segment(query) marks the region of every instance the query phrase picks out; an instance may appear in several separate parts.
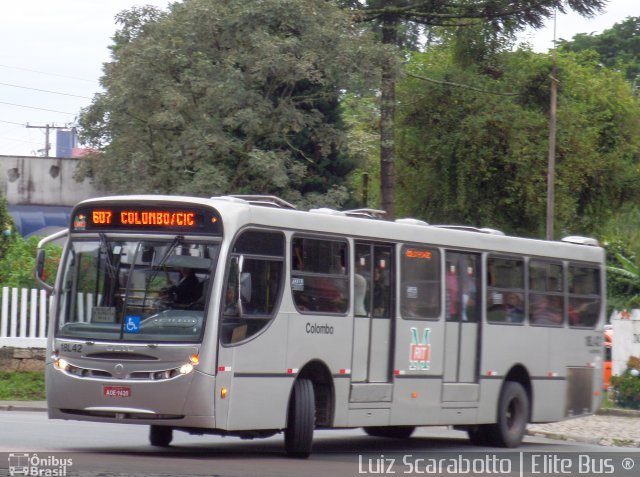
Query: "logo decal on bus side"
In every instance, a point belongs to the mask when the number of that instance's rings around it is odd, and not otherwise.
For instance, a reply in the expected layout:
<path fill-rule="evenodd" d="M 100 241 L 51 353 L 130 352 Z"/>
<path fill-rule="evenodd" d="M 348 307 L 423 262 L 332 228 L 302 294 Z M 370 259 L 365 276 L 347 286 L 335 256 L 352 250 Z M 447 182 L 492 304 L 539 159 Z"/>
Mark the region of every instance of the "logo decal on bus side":
<path fill-rule="evenodd" d="M 430 370 L 430 328 L 424 328 L 421 340 L 418 335 L 418 328 L 414 327 L 410 328 L 411 334 L 410 356 L 409 365 L 409 370 Z"/>

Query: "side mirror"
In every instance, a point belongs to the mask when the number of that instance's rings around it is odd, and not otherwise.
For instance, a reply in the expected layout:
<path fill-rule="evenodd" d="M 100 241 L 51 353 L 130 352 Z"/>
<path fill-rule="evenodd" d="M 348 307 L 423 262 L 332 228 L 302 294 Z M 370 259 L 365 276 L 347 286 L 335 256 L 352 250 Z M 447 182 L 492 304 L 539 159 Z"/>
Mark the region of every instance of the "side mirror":
<path fill-rule="evenodd" d="M 46 283 L 47 277 L 45 273 L 46 257 L 44 246 L 48 243 L 66 236 L 68 235 L 68 229 L 65 229 L 42 239 L 38 244 L 36 259 L 35 276 L 36 281 L 40 287 L 46 290 L 48 294 L 53 293 L 54 289 L 53 284 Z M 56 280 L 54 276 L 52 280 Z"/>

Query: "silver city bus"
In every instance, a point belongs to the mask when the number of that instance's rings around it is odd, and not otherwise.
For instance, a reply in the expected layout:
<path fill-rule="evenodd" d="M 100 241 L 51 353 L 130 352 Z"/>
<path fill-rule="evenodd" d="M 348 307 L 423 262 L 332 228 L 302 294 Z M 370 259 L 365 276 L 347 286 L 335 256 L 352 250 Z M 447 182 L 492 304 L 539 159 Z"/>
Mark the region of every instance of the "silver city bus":
<path fill-rule="evenodd" d="M 150 425 L 150 444 L 169 446 L 174 430 L 261 438 L 283 431 L 286 453 L 302 457 L 311 453 L 314 429 L 363 427 L 372 436 L 409 437 L 416 426 L 451 425 L 467 431 L 473 443 L 509 447 L 520 445 L 527 423 L 549 422 L 595 412 L 601 401 L 605 275 L 603 251 L 592 238 L 572 237 L 556 242 L 510 237 L 490 229 L 435 226 L 413 219 L 375 220 L 376 211 L 298 210 L 277 198 L 257 196 L 220 197 L 208 199 L 166 196 L 125 196 L 83 201 L 74 208 L 60 269 L 52 291 L 46 382 L 49 417 L 54 418 Z M 42 247 L 50 238 L 40 242 L 38 274 L 44 262 Z"/>

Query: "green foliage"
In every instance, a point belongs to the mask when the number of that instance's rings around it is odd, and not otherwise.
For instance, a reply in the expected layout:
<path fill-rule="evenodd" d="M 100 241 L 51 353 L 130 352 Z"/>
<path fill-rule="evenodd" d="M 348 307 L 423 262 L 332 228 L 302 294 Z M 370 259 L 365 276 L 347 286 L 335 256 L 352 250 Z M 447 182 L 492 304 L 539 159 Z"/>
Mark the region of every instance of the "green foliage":
<path fill-rule="evenodd" d="M 609 311 L 636 308 L 640 308 L 640 264 L 638 260 L 640 256 L 640 208 L 631 203 L 618 210 L 614 211 L 609 219 L 599 227 L 596 233 L 600 238 L 606 250 L 606 261 L 608 265 L 607 282 L 608 305 Z"/>
<path fill-rule="evenodd" d="M 5 254 L 0 259 L 0 285 L 4 286 L 20 288 L 37 288 L 37 283 L 34 276 L 36 251 L 40 238 L 35 236 L 25 239 L 17 234 L 14 239 L 8 247 Z M 60 260 L 62 248 L 54 244 L 49 244 L 45 246 L 45 251 L 47 259 L 45 266 L 45 277 L 54 277 Z"/>
<path fill-rule="evenodd" d="M 0 371 L 0 400 L 41 400 L 45 399 L 45 392 L 44 373 L 40 372 L 8 372 Z"/>
<path fill-rule="evenodd" d="M 380 175 L 380 166 L 378 158 L 380 143 L 379 131 L 380 117 L 376 98 L 353 94 L 348 94 L 341 100 L 341 106 L 347 129 L 347 142 L 350 155 L 357 167 L 349 176 L 350 189 L 358 193 L 353 207 L 380 207 L 379 181 Z"/>
<path fill-rule="evenodd" d="M 339 205 L 349 198 L 343 180 L 355 165 L 344 152 L 345 137 L 338 106 L 340 92 L 350 87 L 359 87 L 375 80 L 380 49 L 375 50 L 369 35 L 354 27 L 348 15 L 332 3 L 309 0 L 188 0 L 170 5 L 168 14 L 146 7 L 124 12 L 118 18 L 122 29 L 115 35 L 111 62 L 106 65 L 102 82 L 105 89 L 80 116 L 81 138 L 101 152 L 88 159 L 82 174 L 94 177 L 96 182 L 113 192 L 169 193 L 208 196 L 231 193 L 271 193 L 300 204 Z"/>
<path fill-rule="evenodd" d="M 640 358 L 631 356 L 627 364 L 627 368 L 621 376 L 611 376 L 611 383 L 616 404 L 621 407 L 632 409 L 640 409 L 640 376 L 633 376 L 630 370 L 635 370 L 640 372 Z"/>
<path fill-rule="evenodd" d="M 486 68 L 463 67 L 454 62 L 451 48 L 440 47 L 423 54 L 414 54 L 408 65 L 409 76 L 399 85 L 398 149 L 399 153 L 398 182 L 403 191 L 399 196 L 399 209 L 407 215 L 423 218 L 430 222 L 488 226 L 524 236 L 543 236 L 546 210 L 546 188 L 548 121 L 544 98 L 548 83 L 540 83 L 540 78 L 549 77 L 551 57 L 527 51 L 505 52 L 495 56 L 491 66 L 499 75 L 489 73 Z M 559 84 L 556 159 L 556 229 L 559 235 L 577 234 L 590 235 L 611 216 L 611 211 L 637 199 L 640 183 L 639 163 L 640 155 L 640 105 L 620 73 L 598 67 L 592 55 L 561 54 L 557 57 Z M 438 83 L 417 78 L 428 76 L 442 81 Z M 460 87 L 454 84 L 473 85 L 473 89 Z M 512 96 L 487 92 L 518 93 Z"/>
<path fill-rule="evenodd" d="M 601 34 L 585 33 L 576 34 L 571 40 L 560 39 L 559 49 L 563 51 L 580 52 L 587 50 L 594 50 L 598 55 L 599 60 L 604 66 L 623 70 L 628 81 L 632 82 L 637 81 L 640 74 L 640 17 L 628 17 L 624 22 L 614 24 L 612 28 L 605 30 Z"/>
<path fill-rule="evenodd" d="M 13 241 L 16 233 L 14 224 L 12 218 L 9 214 L 6 201 L 4 197 L 0 196 L 0 260 L 4 257 L 7 249 Z"/>
<path fill-rule="evenodd" d="M 383 45 L 401 48 L 416 49 L 415 32 L 419 31 L 426 40 L 425 44 L 432 45 L 434 36 L 444 38 L 454 30 L 472 29 L 471 35 L 459 31 L 459 44 L 466 43 L 459 51 L 458 60 L 463 61 L 486 57 L 487 50 L 497 48 L 506 39 L 510 39 L 514 33 L 528 26 L 539 27 L 557 11 L 563 13 L 570 9 L 582 15 L 593 15 L 604 7 L 606 0 L 542 0 L 518 2 L 517 7 L 512 0 L 497 0 L 475 1 L 462 0 L 425 2 L 421 0 L 339 0 L 338 4 L 352 11 L 356 20 L 368 23 L 377 34 L 378 39 Z M 393 129 L 397 127 L 395 107 L 396 101 L 396 84 L 398 73 L 389 62 L 382 66 L 380 105 L 380 135 L 381 139 L 380 164 L 381 205 L 388 213 L 389 218 L 395 218 L 396 159 L 397 155 Z"/>

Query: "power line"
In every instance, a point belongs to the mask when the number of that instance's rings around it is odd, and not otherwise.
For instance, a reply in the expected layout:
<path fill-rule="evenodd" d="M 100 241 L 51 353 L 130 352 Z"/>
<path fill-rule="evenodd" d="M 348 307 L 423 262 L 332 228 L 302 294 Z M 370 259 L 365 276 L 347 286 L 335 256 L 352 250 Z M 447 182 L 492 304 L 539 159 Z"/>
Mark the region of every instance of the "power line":
<path fill-rule="evenodd" d="M 92 99 L 89 97 L 78 95 L 47 90 L 17 85 L 0 82 L 0 85 L 8 86 L 18 88 L 35 91 L 43 92 L 60 95 L 75 97 L 85 99 Z"/>
<path fill-rule="evenodd" d="M 41 142 L 29 141 L 24 140 L 8 137 L 0 136 L 0 140 L 13 142 L 17 142 L 35 145 L 39 145 L 40 143 Z"/>
<path fill-rule="evenodd" d="M 84 78 L 80 78 L 71 76 L 52 73 L 29 69 L 0 64 L 0 67 L 5 68 L 18 70 L 47 75 L 54 76 L 82 81 L 90 82 L 95 83 L 97 82 L 94 80 L 89 80 Z"/>
<path fill-rule="evenodd" d="M 25 124 L 11 121 L 0 120 L 1 123 L 13 124 L 14 125 L 25 126 Z"/>
<path fill-rule="evenodd" d="M 31 109 L 57 113 L 71 115 L 73 116 L 77 114 L 75 113 L 63 112 L 61 111 L 42 108 L 30 106 L 22 105 L 6 102 L 0 101 L 0 104 L 2 104 L 19 107 Z"/>

